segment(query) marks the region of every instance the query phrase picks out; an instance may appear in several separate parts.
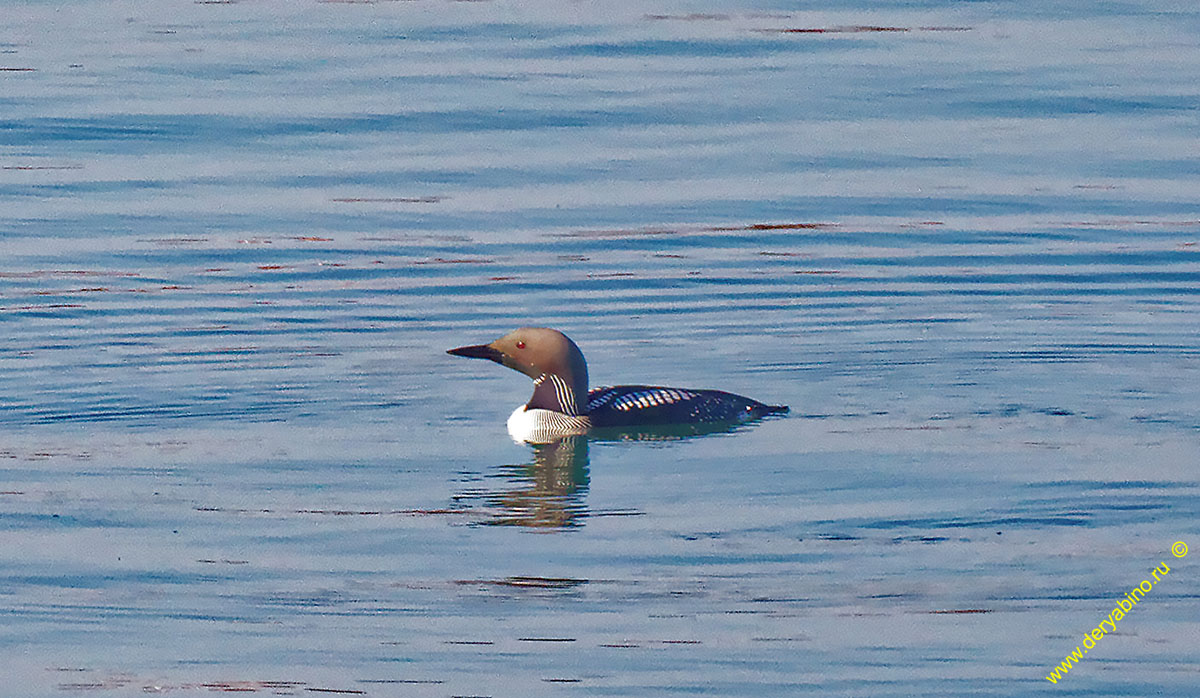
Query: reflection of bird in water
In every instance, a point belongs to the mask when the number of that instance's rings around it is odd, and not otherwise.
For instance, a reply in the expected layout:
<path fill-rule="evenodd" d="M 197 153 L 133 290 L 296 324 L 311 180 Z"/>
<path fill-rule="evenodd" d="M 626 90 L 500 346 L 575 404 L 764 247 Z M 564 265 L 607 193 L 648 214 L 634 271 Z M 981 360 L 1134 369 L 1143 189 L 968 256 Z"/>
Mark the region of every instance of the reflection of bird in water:
<path fill-rule="evenodd" d="M 676 441 L 713 434 L 731 433 L 743 427 L 739 423 L 696 424 L 637 429 L 596 429 L 587 435 L 568 436 L 548 443 L 530 444 L 534 457 L 531 463 L 495 466 L 489 480 L 503 480 L 505 487 L 497 489 L 483 488 L 458 495 L 455 501 L 480 501 L 492 515 L 481 523 L 488 525 L 504 525 L 556 530 L 581 526 L 586 518 L 598 516 L 622 516 L 637 515 L 642 512 L 626 509 L 597 511 L 587 508 L 586 499 L 589 483 L 589 443 L 621 441 Z"/>
<path fill-rule="evenodd" d="M 556 330 L 544 328 L 520 328 L 486 345 L 465 346 L 449 350 L 452 355 L 489 359 L 525 374 L 534 379 L 535 389 L 528 403 L 517 408 L 508 419 L 508 430 L 515 440 L 536 443 L 549 442 L 564 436 L 583 434 L 592 429 L 641 430 L 648 426 L 736 424 L 787 411 L 787 406 L 766 404 L 741 396 L 717 390 L 671 388 L 658 386 L 632 385 L 601 388 L 589 391 L 587 366 L 582 352 L 567 336 Z"/>
<path fill-rule="evenodd" d="M 533 446 L 533 463 L 499 466 L 499 475 L 517 486 L 510 489 L 481 493 L 484 504 L 497 510 L 494 516 L 485 523 L 496 525 L 511 525 L 538 528 L 560 529 L 578 526 L 588 514 L 585 504 L 585 497 L 588 486 L 588 439 L 584 436 L 569 436 L 558 441 Z"/>

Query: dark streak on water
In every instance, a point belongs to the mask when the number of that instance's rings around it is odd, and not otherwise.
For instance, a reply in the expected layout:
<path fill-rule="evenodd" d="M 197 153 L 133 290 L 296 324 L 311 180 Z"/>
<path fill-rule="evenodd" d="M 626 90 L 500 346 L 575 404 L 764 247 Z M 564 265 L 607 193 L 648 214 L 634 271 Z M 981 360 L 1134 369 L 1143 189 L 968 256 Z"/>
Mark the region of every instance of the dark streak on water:
<path fill-rule="evenodd" d="M 1196 455 L 1200 438 L 1200 208 L 1196 203 L 1200 13 L 1142 3 L 1035 6 L 837 3 L 817 8 L 681 3 L 580 5 L 422 2 L 200 3 L 122 8 L 28 2 L 5 12 L 15 42 L 0 44 L 0 488 L 0 649 L 8 682 L 29 696 L 236 693 L 311 695 L 738 695 L 1009 696 L 1047 689 L 1044 677 L 1158 563 L 1172 569 L 1110 636 L 1052 690 L 1077 695 L 1184 695 L 1195 688 L 1198 575 L 1168 551 L 1175 540 L 1200 540 Z M 502 422 L 529 389 L 514 373 L 445 356 L 444 350 L 534 322 L 566 329 L 588 354 L 593 381 L 722 388 L 793 406 L 790 417 L 707 437 L 647 434 L 535 450 L 508 442 Z"/>

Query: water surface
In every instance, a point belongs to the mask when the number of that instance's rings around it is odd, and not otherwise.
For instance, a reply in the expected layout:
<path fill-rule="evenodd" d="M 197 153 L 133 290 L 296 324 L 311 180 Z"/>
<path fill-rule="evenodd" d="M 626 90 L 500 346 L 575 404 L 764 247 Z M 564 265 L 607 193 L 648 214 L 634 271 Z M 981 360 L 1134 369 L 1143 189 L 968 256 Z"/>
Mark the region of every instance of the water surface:
<path fill-rule="evenodd" d="M 1185 694 L 1196 684 L 1198 576 L 1170 544 L 1199 541 L 1196 454 L 1200 439 L 1200 207 L 1197 12 L 1190 7 L 1080 3 L 1026 9 L 1002 3 L 835 3 L 802 10 L 771 4 L 412 2 L 14 4 L 0 51 L 0 644 L 8 679 L 28 696 L 246 693 L 306 695 L 1024 695 L 1046 689 L 1077 695 Z M 510 443 L 503 420 L 531 389 L 522 375 L 443 353 L 528 323 L 562 328 L 585 350 L 594 384 L 647 383 L 725 389 L 793 407 L 788 417 L 701 438 L 579 441 L 541 449 Z M 1172 571 L 1054 688 L 1043 678 L 1161 562 Z"/>

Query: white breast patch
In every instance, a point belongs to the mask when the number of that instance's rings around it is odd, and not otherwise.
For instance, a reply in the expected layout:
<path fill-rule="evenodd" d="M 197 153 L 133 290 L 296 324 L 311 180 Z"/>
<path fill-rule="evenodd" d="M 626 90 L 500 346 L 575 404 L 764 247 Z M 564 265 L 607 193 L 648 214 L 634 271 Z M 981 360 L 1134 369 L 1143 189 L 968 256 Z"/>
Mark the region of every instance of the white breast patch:
<path fill-rule="evenodd" d="M 562 413 L 539 408 L 527 409 L 525 405 L 520 405 L 510 416 L 507 422 L 507 427 L 511 438 L 518 443 L 549 443 L 568 436 L 585 434 L 590 427 L 590 421 L 587 417 L 566 415 Z"/>

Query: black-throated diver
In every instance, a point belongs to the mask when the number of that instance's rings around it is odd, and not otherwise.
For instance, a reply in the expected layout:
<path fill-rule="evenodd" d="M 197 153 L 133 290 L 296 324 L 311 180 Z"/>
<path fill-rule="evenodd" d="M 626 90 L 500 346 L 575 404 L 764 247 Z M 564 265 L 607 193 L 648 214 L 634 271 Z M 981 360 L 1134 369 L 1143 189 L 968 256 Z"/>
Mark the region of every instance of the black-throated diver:
<path fill-rule="evenodd" d="M 744 422 L 775 413 L 788 412 L 788 406 L 766 404 L 741 396 L 718 390 L 673 388 L 647 385 L 629 385 L 597 388 L 589 391 L 586 361 L 578 346 L 562 332 L 547 328 L 523 327 L 488 344 L 459 347 L 447 351 L 451 355 L 488 359 L 518 371 L 533 379 L 535 388 L 531 399 L 512 413 L 507 424 L 510 434 L 519 441 L 543 442 L 593 429 Z"/>

